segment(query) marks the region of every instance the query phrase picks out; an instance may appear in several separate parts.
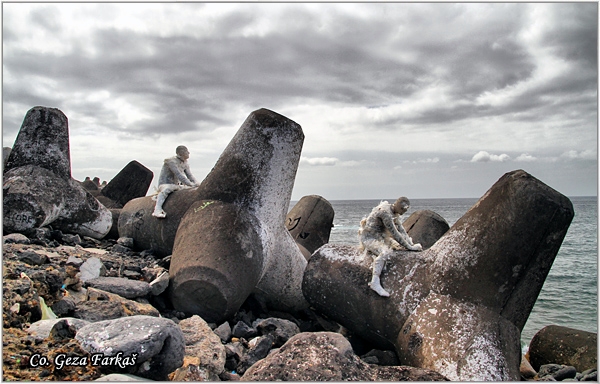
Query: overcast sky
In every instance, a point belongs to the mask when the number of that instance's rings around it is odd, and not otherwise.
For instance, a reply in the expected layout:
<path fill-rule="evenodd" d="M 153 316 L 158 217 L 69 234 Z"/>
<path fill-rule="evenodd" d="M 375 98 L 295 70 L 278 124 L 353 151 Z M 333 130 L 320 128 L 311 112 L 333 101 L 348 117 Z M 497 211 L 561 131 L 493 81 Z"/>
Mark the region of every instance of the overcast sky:
<path fill-rule="evenodd" d="M 567 196 L 596 195 L 598 182 L 598 62 L 598 3 L 586 3 L 377 3 L 245 4 L 153 3 L 3 3 L 3 146 L 12 146 L 27 110 L 38 105 L 61 109 L 69 119 L 72 173 L 77 180 L 97 176 L 109 182 L 130 160 L 137 160 L 155 172 L 154 188 L 164 158 L 172 156 L 177 145 L 186 145 L 191 153 L 190 166 L 197 179 L 203 180 L 246 117 L 257 108 L 268 108 L 301 124 L 305 139 L 292 199 L 315 193 L 331 200 L 397 198 L 480 197 L 506 172 L 521 168 Z"/>

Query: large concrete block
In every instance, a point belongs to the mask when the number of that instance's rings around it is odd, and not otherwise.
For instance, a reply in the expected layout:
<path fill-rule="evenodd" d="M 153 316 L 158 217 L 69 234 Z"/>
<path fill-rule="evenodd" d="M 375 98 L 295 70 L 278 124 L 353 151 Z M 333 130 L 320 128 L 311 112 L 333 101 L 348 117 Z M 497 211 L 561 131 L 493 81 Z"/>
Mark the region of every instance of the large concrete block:
<path fill-rule="evenodd" d="M 103 195 L 113 200 L 123 206 L 129 201 L 135 198 L 144 197 L 148 191 L 154 175 L 152 171 L 137 161 L 133 160 L 124 167 L 101 191 Z"/>
<path fill-rule="evenodd" d="M 519 334 L 535 302 L 572 219 L 574 214 L 571 201 L 522 170 L 506 174 L 443 236 L 429 249 L 420 253 L 397 251 L 389 261 L 381 276 L 383 286 L 390 294 L 389 298 L 381 297 L 368 288 L 371 258 L 350 246 L 326 245 L 315 252 L 309 262 L 304 275 L 303 291 L 308 302 L 319 311 L 356 333 L 385 347 L 394 346 L 402 363 L 409 362 L 421 367 L 436 370 L 454 380 L 518 380 L 520 357 Z"/>
<path fill-rule="evenodd" d="M 407 233 L 412 239 L 414 244 L 421 244 L 424 249 L 428 249 L 447 232 L 450 227 L 446 220 L 437 213 L 430 210 L 418 210 L 409 216 L 402 224 Z"/>
<path fill-rule="evenodd" d="M 38 106 L 28 110 L 6 163 L 5 172 L 11 169 L 28 165 L 33 165 L 50 170 L 59 177 L 65 178 L 71 178 L 71 172 L 69 138 L 68 119 L 59 109 L 42 107 Z"/>
<path fill-rule="evenodd" d="M 27 113 L 8 160 L 3 180 L 3 229 L 5 233 L 19 232 L 28 233 L 41 226 L 52 225 L 55 229 L 101 239 L 108 233 L 112 225 L 112 214 L 76 181 L 71 178 L 69 143 L 67 117 L 58 109 L 35 107 Z"/>
<path fill-rule="evenodd" d="M 303 196 L 287 215 L 285 222 L 286 227 L 302 251 L 305 248 L 308 252 L 307 261 L 314 251 L 324 244 L 328 243 L 332 226 L 333 228 L 334 210 L 330 203 L 322 197 L 317 195 Z"/>
<path fill-rule="evenodd" d="M 254 282 L 253 290 L 261 293 L 275 309 L 298 310 L 307 306 L 301 291 L 301 282 L 306 261 L 284 225 L 304 138 L 301 127 L 287 118 L 269 110 L 261 109 L 250 114 L 199 187 L 173 192 L 162 206 L 167 213 L 166 219 L 158 219 L 151 216 L 155 202 L 149 197 L 134 199 L 124 206 L 119 219 L 119 235 L 134 238 L 137 248 L 156 250 L 157 254 L 167 255 L 172 253 L 170 274 L 172 283 L 170 291 L 173 302 L 188 314 L 200 314 L 215 310 L 215 319 L 227 316 L 253 291 L 247 288 Z M 229 251 L 225 265 L 219 265 L 219 257 L 225 257 L 222 249 Z M 252 253 L 252 268 L 244 264 Z"/>

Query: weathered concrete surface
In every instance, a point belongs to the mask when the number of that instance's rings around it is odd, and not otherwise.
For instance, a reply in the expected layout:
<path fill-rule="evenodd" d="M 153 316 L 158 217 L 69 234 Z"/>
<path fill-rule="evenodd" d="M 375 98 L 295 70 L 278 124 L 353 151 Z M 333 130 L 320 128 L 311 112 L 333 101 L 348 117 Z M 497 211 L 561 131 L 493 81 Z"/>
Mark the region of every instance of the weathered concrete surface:
<path fill-rule="evenodd" d="M 148 191 L 154 175 L 152 171 L 137 161 L 133 160 L 124 167 L 101 191 L 103 195 L 113 200 L 123 206 L 129 201 L 135 198 L 144 197 Z"/>
<path fill-rule="evenodd" d="M 213 200 L 200 200 L 192 205 L 189 213 L 185 215 L 182 221 L 173 252 L 170 269 L 171 283 L 170 289 L 172 305 L 184 313 L 197 314 L 208 322 L 219 322 L 235 313 L 253 290 L 260 279 L 264 262 L 264 254 L 259 232 L 260 224 L 255 217 L 236 205 Z"/>
<path fill-rule="evenodd" d="M 71 172 L 69 138 L 68 119 L 59 109 L 42 107 L 38 106 L 29 110 L 26 115 L 6 163 L 5 172 L 11 169 L 28 165 L 32 165 L 48 169 L 60 177 L 66 179 L 71 178 Z"/>
<path fill-rule="evenodd" d="M 112 213 L 102 205 L 73 179 L 65 179 L 44 168 L 31 165 L 10 169 L 4 174 L 3 191 L 3 225 L 4 233 L 20 232 L 28 234 L 37 228 L 49 225 L 64 232 L 74 233 L 99 239 L 104 237 L 109 231 L 112 225 Z"/>
<path fill-rule="evenodd" d="M 334 210 L 330 203 L 322 197 L 317 195 L 303 196 L 287 215 L 285 222 L 286 227 L 298 245 L 307 250 L 309 254 L 307 261 L 314 251 L 324 244 L 328 243 L 332 226 L 333 228 Z"/>
<path fill-rule="evenodd" d="M 39 107 L 34 107 L 26 115 L 12 150 L 7 160 L 3 180 L 3 233 L 19 232 L 30 233 L 36 228 L 52 224 L 53 228 L 95 238 L 103 238 L 108 232 L 112 224 L 112 214 L 77 182 L 71 178 L 68 124 L 66 116 L 58 109 Z"/>
<path fill-rule="evenodd" d="M 579 373 L 597 367 L 598 346 L 597 345 L 597 333 L 594 333 L 556 325 L 550 325 L 537 332 L 532 339 L 529 347 L 528 356 L 530 362 L 535 370 L 539 370 L 542 365 L 549 364 L 562 364 L 575 367 Z"/>
<path fill-rule="evenodd" d="M 182 311 L 202 316 L 209 312 L 220 318 L 234 312 L 253 290 L 262 294 L 273 308 L 295 311 L 307 307 L 301 291 L 302 276 L 306 261 L 284 225 L 304 138 L 301 127 L 294 122 L 272 111 L 261 109 L 250 114 L 222 154 L 212 170 L 199 187 L 173 192 L 162 206 L 167 213 L 166 219 L 157 219 L 151 216 L 155 202 L 149 197 L 133 199 L 124 206 L 119 219 L 119 236 L 134 238 L 137 249 L 153 249 L 159 255 L 172 254 L 170 273 L 172 283 L 170 293 L 174 304 Z"/>
<path fill-rule="evenodd" d="M 447 232 L 450 227 L 446 220 L 438 214 L 430 210 L 418 210 L 409 216 L 402 224 L 407 233 L 412 239 L 415 244 L 421 244 L 424 249 L 428 249 Z"/>
<path fill-rule="evenodd" d="M 389 298 L 382 298 L 368 288 L 371 257 L 358 252 L 356 247 L 325 245 L 314 253 L 305 271 L 303 289 L 306 299 L 319 311 L 366 339 L 385 347 L 394 346 L 401 361 L 436 370 L 453 380 L 486 380 L 492 377 L 500 380 L 519 380 L 520 347 L 519 334 L 534 304 L 573 217 L 573 207 L 568 199 L 523 171 L 514 171 L 505 175 L 441 238 L 428 250 L 419 253 L 399 251 L 388 262 L 382 274 L 382 284 L 391 294 Z"/>

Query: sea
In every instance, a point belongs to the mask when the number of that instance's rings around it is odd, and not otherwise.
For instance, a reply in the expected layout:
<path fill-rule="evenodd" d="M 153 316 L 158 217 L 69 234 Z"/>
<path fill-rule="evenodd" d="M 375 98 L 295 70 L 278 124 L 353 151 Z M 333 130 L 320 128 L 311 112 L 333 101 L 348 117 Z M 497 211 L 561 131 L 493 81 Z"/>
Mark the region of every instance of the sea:
<path fill-rule="evenodd" d="M 597 197 L 570 197 L 574 207 L 575 215 L 535 305 L 521 334 L 522 350 L 526 351 L 533 336 L 544 327 L 553 324 L 597 333 L 598 319 L 598 206 Z M 372 208 L 384 200 L 394 202 L 394 198 L 378 200 L 336 200 L 330 201 L 335 212 L 334 223 L 330 236 L 329 243 L 353 245 L 358 243 L 357 236 L 360 220 L 368 215 Z M 411 199 L 411 209 L 402 217 L 403 221 L 412 213 L 418 210 L 431 210 L 442 216 L 451 226 L 477 202 L 478 198 L 454 198 L 450 199 Z"/>

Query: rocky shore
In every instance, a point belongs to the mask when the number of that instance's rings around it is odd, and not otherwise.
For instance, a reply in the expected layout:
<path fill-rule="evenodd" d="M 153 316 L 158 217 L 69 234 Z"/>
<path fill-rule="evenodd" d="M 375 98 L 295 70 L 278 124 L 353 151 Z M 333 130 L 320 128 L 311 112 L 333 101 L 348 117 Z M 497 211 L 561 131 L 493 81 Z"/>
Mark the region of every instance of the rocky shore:
<path fill-rule="evenodd" d="M 293 314 L 270 310 L 258 296 L 252 295 L 231 319 L 220 324 L 208 324 L 198 316 L 189 317 L 169 307 L 161 277 L 168 271 L 170 257 L 158 258 L 144 252 L 136 252 L 114 240 L 99 240 L 48 230 L 38 230 L 39 236 L 31 239 L 19 234 L 5 235 L 3 247 L 3 379 L 9 381 L 48 380 L 95 380 L 112 373 L 143 373 L 137 368 L 128 365 L 93 364 L 89 347 L 95 337 L 85 338 L 82 333 L 104 332 L 114 322 L 130 319 L 129 330 L 145 321 L 156 326 L 154 319 L 170 323 L 182 334 L 181 340 L 169 335 L 169 344 L 157 338 L 151 341 L 161 347 L 147 346 L 158 350 L 156 354 L 146 358 L 162 367 L 152 371 L 151 378 L 178 381 L 279 380 L 437 380 L 445 380 L 442 375 L 429 370 L 400 366 L 394 352 L 377 350 L 336 323 L 328 320 L 309 310 Z M 127 347 L 124 337 L 116 342 L 124 357 L 133 355 L 136 345 Z M 182 342 L 181 361 L 165 362 L 167 357 L 172 360 Z"/>
<path fill-rule="evenodd" d="M 85 381 L 94 380 L 251 381 L 287 380 L 292 381 L 344 381 L 349 380 L 372 381 L 435 381 L 448 379 L 434 371 L 401 365 L 393 351 L 378 349 L 338 324 L 309 309 L 294 314 L 270 310 L 259 296 L 253 294 L 232 318 L 220 324 L 208 323 L 198 316 L 187 317 L 169 306 L 165 293 L 170 257 L 158 258 L 147 252 L 135 252 L 127 246 L 127 240 L 99 240 L 43 229 L 30 238 L 17 234 L 6 235 L 3 241 L 3 379 L 9 381 Z M 525 359 L 521 371 L 523 380 L 597 380 L 595 368 L 579 372 L 574 367 L 560 364 L 545 364 L 536 372 Z M 102 361 L 102 333 L 119 326 L 119 322 L 125 322 L 126 333 L 112 340 L 112 353 L 121 352 L 122 361 Z M 144 328 L 158 327 L 160 336 L 147 337 Z M 143 356 L 141 345 L 152 352 Z M 140 332 L 139 340 L 132 336 Z"/>
<path fill-rule="evenodd" d="M 71 177 L 67 118 L 60 110 L 36 106 L 29 111 L 5 164 L 3 191 L 3 379 L 9 380 L 310 381 L 448 381 L 597 380 L 597 334 L 560 327 L 546 327 L 535 335 L 526 358 L 521 357 L 520 336 L 575 213 L 570 200 L 523 170 L 508 171 L 451 229 L 442 217 L 431 211 L 416 211 L 402 225 L 414 242 L 422 244 L 422 252 L 412 252 L 395 246 L 381 279 L 390 297 L 381 297 L 368 287 L 372 258 L 356 246 L 328 244 L 334 213 L 330 203 L 318 195 L 305 196 L 287 213 L 305 134 L 297 123 L 264 108 L 250 113 L 202 184 L 172 192 L 163 207 L 169 216 L 159 219 L 151 215 L 156 203 L 147 192 L 153 172 L 134 160 L 104 187 L 96 179 L 79 182 Z"/>

